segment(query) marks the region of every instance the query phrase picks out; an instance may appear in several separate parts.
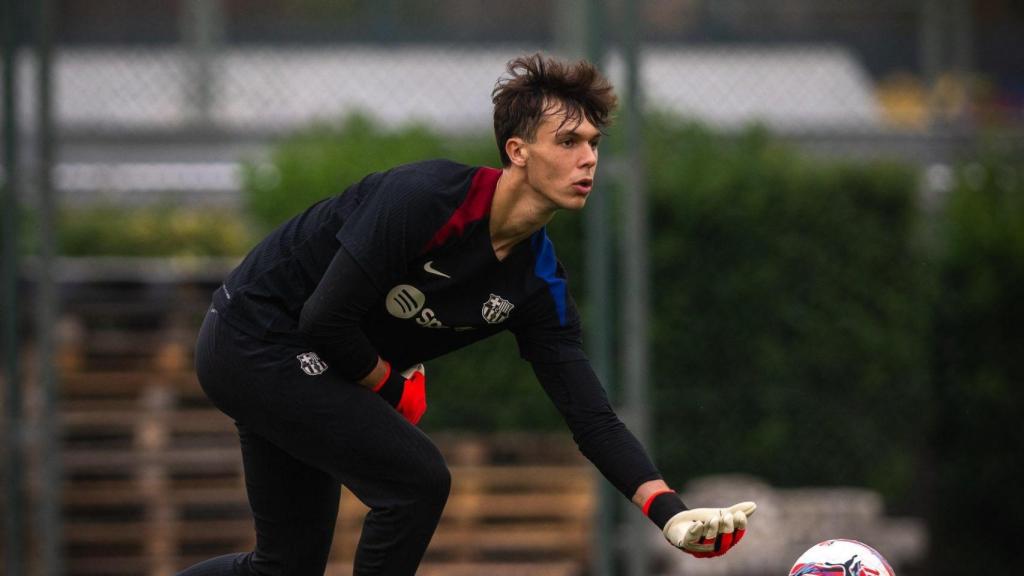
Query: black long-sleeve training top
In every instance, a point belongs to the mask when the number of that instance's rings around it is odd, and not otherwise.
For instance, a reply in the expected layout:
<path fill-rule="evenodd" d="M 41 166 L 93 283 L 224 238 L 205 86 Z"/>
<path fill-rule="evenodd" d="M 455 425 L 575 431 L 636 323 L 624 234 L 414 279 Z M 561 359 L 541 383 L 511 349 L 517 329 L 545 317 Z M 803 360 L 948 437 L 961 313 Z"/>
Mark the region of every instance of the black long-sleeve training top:
<path fill-rule="evenodd" d="M 566 275 L 543 228 L 516 246 L 500 261 L 493 250 L 489 227 L 490 207 L 501 171 L 437 160 L 406 165 L 368 176 L 339 195 L 322 200 L 280 226 L 254 248 L 214 294 L 214 304 L 225 321 L 244 332 L 263 338 L 300 342 L 311 347 L 330 369 L 354 383 L 369 374 L 380 355 L 398 370 L 442 355 L 507 329 L 514 334 L 522 357 L 531 363 L 541 384 L 567 423 L 582 453 L 628 498 L 643 482 L 661 477 L 645 451 L 615 414 L 583 351 L 579 313 L 568 290 Z"/>

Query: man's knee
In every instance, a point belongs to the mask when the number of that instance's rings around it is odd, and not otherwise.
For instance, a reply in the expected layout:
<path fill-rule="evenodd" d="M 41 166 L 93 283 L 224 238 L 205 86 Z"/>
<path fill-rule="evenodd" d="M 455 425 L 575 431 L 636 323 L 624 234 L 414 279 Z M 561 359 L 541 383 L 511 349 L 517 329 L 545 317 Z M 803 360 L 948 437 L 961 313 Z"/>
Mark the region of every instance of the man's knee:
<path fill-rule="evenodd" d="M 444 459 L 435 448 L 431 453 L 427 454 L 418 465 L 417 480 L 415 484 L 415 489 L 419 498 L 443 506 L 446 502 L 450 492 L 451 484 L 451 473 Z"/>

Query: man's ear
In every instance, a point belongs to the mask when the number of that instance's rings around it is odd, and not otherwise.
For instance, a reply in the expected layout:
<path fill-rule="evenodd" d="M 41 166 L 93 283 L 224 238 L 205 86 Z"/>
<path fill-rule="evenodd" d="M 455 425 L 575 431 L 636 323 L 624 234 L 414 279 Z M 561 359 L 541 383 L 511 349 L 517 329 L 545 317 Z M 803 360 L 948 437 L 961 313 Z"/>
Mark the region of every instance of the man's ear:
<path fill-rule="evenodd" d="M 529 153 L 524 140 L 519 137 L 513 137 L 506 140 L 505 147 L 505 151 L 513 165 L 520 167 L 524 167 L 528 158 Z"/>

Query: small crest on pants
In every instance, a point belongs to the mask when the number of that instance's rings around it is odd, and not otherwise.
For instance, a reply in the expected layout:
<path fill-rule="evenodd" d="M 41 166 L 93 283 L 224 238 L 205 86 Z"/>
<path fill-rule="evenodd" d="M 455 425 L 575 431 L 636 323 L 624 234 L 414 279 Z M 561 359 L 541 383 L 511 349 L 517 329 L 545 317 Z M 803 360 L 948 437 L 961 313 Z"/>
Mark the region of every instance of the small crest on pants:
<path fill-rule="evenodd" d="M 319 375 L 326 371 L 329 366 L 322 360 L 321 360 L 315 352 L 307 352 L 297 356 L 301 368 L 307 375 L 314 376 Z"/>

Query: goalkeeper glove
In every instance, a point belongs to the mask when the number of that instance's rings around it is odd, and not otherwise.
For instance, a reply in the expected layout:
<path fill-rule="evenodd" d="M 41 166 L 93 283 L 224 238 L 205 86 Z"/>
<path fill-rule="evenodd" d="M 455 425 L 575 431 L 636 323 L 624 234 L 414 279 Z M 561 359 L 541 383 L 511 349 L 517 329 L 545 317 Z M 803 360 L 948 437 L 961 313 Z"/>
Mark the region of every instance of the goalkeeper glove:
<path fill-rule="evenodd" d="M 390 363 L 385 362 L 386 366 L 386 374 L 373 389 L 413 425 L 417 425 L 427 408 L 425 393 L 425 369 L 423 364 L 419 364 L 401 373 L 393 371 Z"/>
<path fill-rule="evenodd" d="M 724 509 L 712 508 L 700 508 L 688 510 L 672 491 L 654 494 L 650 497 L 644 511 L 660 525 L 667 540 L 676 547 L 698 558 L 717 557 L 725 554 L 743 538 L 747 525 L 747 519 L 756 509 L 755 502 L 743 502 Z M 657 519 L 666 517 L 666 511 L 683 509 L 673 514 L 661 525 Z"/>
<path fill-rule="evenodd" d="M 697 557 L 714 557 L 723 555 L 743 538 L 747 524 L 747 519 L 756 509 L 756 504 L 752 502 L 743 502 L 725 509 L 701 508 L 681 512 L 669 520 L 662 531 L 671 544 Z"/>

